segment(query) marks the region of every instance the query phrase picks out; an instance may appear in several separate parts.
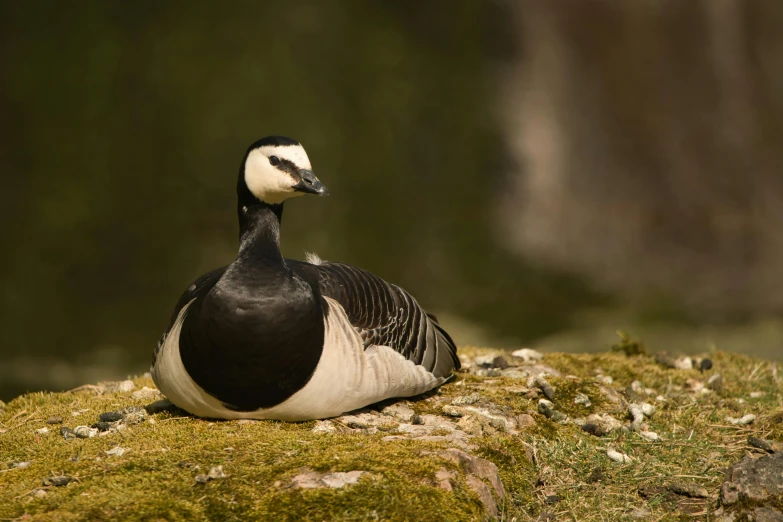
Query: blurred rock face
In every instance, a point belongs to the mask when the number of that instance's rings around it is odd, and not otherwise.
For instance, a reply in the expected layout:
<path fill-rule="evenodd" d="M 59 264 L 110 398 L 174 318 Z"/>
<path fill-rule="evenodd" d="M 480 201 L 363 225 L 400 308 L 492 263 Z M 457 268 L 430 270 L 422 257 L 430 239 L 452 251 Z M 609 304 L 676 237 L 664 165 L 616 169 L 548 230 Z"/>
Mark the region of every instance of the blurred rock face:
<path fill-rule="evenodd" d="M 780 231 L 783 215 L 783 73 L 778 65 L 783 59 L 783 38 L 775 21 L 783 20 L 783 5 L 773 0 L 749 3 L 738 0 L 706 2 L 651 1 L 633 2 L 530 1 L 513 3 L 518 53 L 507 72 L 502 105 L 507 142 L 515 162 L 499 217 L 514 249 L 521 256 L 576 270 L 643 306 L 663 299 L 700 320 L 728 319 L 783 310 L 783 237 Z"/>

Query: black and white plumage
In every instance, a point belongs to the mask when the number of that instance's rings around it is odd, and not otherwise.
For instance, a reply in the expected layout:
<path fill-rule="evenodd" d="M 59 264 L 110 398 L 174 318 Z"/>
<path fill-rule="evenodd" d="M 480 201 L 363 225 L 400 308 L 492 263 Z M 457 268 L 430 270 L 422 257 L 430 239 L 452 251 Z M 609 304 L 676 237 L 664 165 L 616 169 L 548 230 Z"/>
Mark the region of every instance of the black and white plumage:
<path fill-rule="evenodd" d="M 168 330 L 162 337 L 153 357 L 152 376 L 159 389 L 176 405 L 197 416 L 216 418 L 259 418 L 297 421 L 332 417 L 388 398 L 416 396 L 444 383 L 459 364 L 454 343 L 433 317 L 427 314 L 409 293 L 362 269 L 342 263 L 324 262 L 312 255 L 304 262 L 282 258 L 279 246 L 280 221 L 285 199 L 307 193 L 325 195 L 326 189 L 314 175 L 304 149 L 294 139 L 272 136 L 252 144 L 243 160 L 237 185 L 240 240 L 239 254 L 232 264 L 200 276 L 179 298 Z"/>

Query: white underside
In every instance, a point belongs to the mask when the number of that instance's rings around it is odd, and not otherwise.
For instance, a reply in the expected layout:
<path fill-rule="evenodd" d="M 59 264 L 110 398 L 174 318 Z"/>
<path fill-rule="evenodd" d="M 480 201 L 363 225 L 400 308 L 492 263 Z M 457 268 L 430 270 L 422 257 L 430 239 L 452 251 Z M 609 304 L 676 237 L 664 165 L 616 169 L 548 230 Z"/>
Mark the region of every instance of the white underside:
<path fill-rule="evenodd" d="M 328 313 L 325 319 L 325 338 L 322 356 L 311 379 L 303 388 L 279 405 L 250 412 L 238 412 L 225 408 L 221 402 L 208 394 L 191 379 L 183 365 L 179 351 L 179 337 L 186 311 L 192 302 L 183 308 L 161 347 L 155 366 L 151 369 L 153 379 L 160 390 L 175 405 L 199 417 L 234 419 L 248 418 L 299 421 L 333 417 L 393 397 L 409 397 L 423 393 L 443 383 L 445 379 L 436 377 L 423 367 L 408 360 L 396 351 L 386 346 L 371 346 L 365 350 L 361 339 L 352 326 L 342 306 L 331 298 L 326 297 Z"/>

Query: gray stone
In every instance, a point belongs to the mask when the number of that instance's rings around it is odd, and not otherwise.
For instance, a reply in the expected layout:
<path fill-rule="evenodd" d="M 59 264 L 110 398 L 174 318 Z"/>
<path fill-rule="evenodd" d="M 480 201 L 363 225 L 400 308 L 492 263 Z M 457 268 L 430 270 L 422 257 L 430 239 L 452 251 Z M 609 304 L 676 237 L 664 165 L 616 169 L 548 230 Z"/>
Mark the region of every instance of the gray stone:
<path fill-rule="evenodd" d="M 708 492 L 704 487 L 692 482 L 675 482 L 667 485 L 668 490 L 676 494 L 693 498 L 708 498 Z"/>
<path fill-rule="evenodd" d="M 151 400 L 160 398 L 162 395 L 157 389 L 153 389 L 145 386 L 140 390 L 132 392 L 132 398 L 138 400 Z"/>
<path fill-rule="evenodd" d="M 512 352 L 511 355 L 522 359 L 526 362 L 531 361 L 537 361 L 543 359 L 543 354 L 533 349 L 523 348 L 524 349 L 519 349 Z"/>
<path fill-rule="evenodd" d="M 486 515 L 491 518 L 496 518 L 498 515 L 498 510 L 497 505 L 490 489 L 485 483 L 475 476 L 470 475 L 466 477 L 465 481 L 467 485 L 479 498 L 484 507 Z"/>
<path fill-rule="evenodd" d="M 489 482 L 499 499 L 505 498 L 505 490 L 501 480 L 497 466 L 493 463 L 485 459 L 471 455 L 463 451 L 456 448 L 450 448 L 439 454 L 458 465 L 463 471 L 469 475 L 473 475 Z"/>
<path fill-rule="evenodd" d="M 720 503 L 724 506 L 730 506 L 740 504 L 744 506 L 770 503 L 775 502 L 779 504 L 783 501 L 783 453 L 777 453 L 770 455 L 766 455 L 756 459 L 745 457 L 739 462 L 731 466 L 727 472 L 726 481 L 722 484 L 720 492 Z"/>
<path fill-rule="evenodd" d="M 289 487 L 300 489 L 312 489 L 327 488 L 337 489 L 357 483 L 360 478 L 368 472 L 362 471 L 339 472 L 329 473 L 320 473 L 307 469 L 294 477 Z"/>
<path fill-rule="evenodd" d="M 399 403 L 392 404 L 383 408 L 382 413 L 394 417 L 403 422 L 409 423 L 412 419 L 415 414 L 414 410 L 404 403 L 398 402 Z"/>
<path fill-rule="evenodd" d="M 478 393 L 473 393 L 469 395 L 457 397 L 452 401 L 452 405 L 458 406 L 463 405 L 471 405 L 476 403 L 480 401 L 481 397 Z"/>
<path fill-rule="evenodd" d="M 65 486 L 73 480 L 73 478 L 67 475 L 57 475 L 55 476 L 51 476 L 44 478 L 42 482 L 44 486 L 53 486 L 60 487 Z"/>

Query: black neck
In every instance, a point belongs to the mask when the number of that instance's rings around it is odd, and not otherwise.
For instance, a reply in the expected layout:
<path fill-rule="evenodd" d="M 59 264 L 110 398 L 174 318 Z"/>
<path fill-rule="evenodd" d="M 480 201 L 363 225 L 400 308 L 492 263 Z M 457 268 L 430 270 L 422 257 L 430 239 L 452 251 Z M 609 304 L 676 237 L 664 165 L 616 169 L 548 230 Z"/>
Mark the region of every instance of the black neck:
<path fill-rule="evenodd" d="M 283 203 L 271 204 L 261 201 L 251 194 L 244 183 L 238 190 L 238 213 L 240 233 L 240 241 L 239 258 L 251 257 L 268 261 L 282 263 L 283 258 L 280 249 L 280 226 L 283 210 Z"/>

